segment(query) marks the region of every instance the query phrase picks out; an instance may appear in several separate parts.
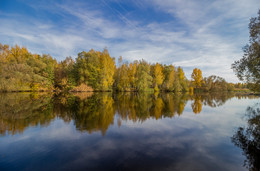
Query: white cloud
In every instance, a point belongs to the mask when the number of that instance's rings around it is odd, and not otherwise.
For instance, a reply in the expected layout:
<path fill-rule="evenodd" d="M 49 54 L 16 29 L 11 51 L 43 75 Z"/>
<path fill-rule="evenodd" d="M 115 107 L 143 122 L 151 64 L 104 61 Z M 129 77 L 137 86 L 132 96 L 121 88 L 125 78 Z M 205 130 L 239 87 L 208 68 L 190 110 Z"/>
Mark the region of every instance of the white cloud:
<path fill-rule="evenodd" d="M 58 24 L 52 21 L 44 21 L 38 20 L 32 17 L 19 21 L 17 14 L 9 14 L 7 20 L 0 16 L 0 21 L 4 25 L 0 29 L 0 37 L 3 43 L 13 44 L 17 43 L 27 46 L 29 50 L 38 53 L 49 53 L 59 60 L 63 59 L 67 56 L 71 56 L 75 57 L 79 51 L 92 49 L 101 50 L 107 46 L 111 55 L 117 57 L 122 56 L 127 60 L 131 61 L 142 58 L 152 63 L 157 62 L 183 66 L 188 78 L 189 78 L 192 71 L 192 67 L 199 67 L 208 76 L 213 74 L 222 76 L 228 81 L 236 82 L 237 78 L 230 68 L 232 62 L 239 59 L 242 55 L 242 46 L 248 41 L 247 26 L 250 17 L 255 16 L 260 4 L 257 0 L 249 0 L 251 1 L 239 0 L 197 1 L 187 0 L 183 1 L 177 0 L 168 0 L 162 1 L 156 0 L 139 2 L 135 1 L 135 5 L 140 10 L 148 7 L 162 13 L 169 13 L 172 17 L 172 21 L 162 22 L 154 20 L 147 23 L 142 23 L 137 19 L 130 19 L 119 10 L 112 7 L 106 1 L 102 1 L 101 7 L 109 11 L 109 17 L 102 9 L 95 6 L 76 2 L 67 2 L 63 4 L 59 4 L 52 2 L 52 7 L 41 5 L 39 9 L 39 4 L 29 4 L 33 7 L 38 10 L 46 10 L 64 19 L 62 24 Z M 127 13 L 127 10 L 120 3 L 116 1 L 121 9 Z M 176 23 L 177 22 L 183 25 L 181 30 Z"/>

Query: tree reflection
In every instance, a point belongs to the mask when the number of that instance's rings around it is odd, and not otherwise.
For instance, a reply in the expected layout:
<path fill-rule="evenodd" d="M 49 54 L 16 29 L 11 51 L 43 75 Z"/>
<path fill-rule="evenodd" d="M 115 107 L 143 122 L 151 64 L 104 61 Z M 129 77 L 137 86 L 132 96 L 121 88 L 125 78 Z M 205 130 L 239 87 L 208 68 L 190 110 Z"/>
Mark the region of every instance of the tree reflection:
<path fill-rule="evenodd" d="M 207 105 L 211 107 L 216 107 L 224 104 L 226 100 L 234 97 L 234 94 L 229 94 L 225 93 L 221 94 L 196 94 L 192 95 L 188 94 L 162 93 L 138 93 L 122 92 L 117 94 L 107 93 L 88 93 L 66 94 L 40 94 L 18 93 L 12 93 L 0 94 L 0 132 L 3 136 L 7 132 L 10 134 L 14 134 L 22 132 L 28 127 L 31 126 L 41 125 L 42 126 L 47 125 L 54 119 L 58 117 L 68 123 L 73 121 L 77 130 L 82 131 L 86 131 L 90 133 L 100 131 L 104 136 L 109 126 L 114 124 L 115 116 L 113 115 L 117 114 L 117 123 L 119 127 L 123 121 L 131 120 L 133 122 L 143 122 L 148 119 L 159 119 L 167 117 L 171 118 L 182 115 L 188 100 L 192 100 L 191 107 L 195 114 L 200 113 L 203 105 Z M 246 96 L 240 96 L 237 98 L 243 98 Z"/>
<path fill-rule="evenodd" d="M 48 94 L 40 94 L 18 93 L 7 93 L 0 95 L 0 134 L 5 135 L 8 131 L 8 134 L 14 135 L 14 134 L 23 132 L 28 126 L 34 126 L 38 125 L 45 126 L 49 124 L 51 120 L 55 118 L 55 116 L 52 111 L 53 105 L 51 102 L 51 96 Z"/>
<path fill-rule="evenodd" d="M 162 117 L 163 113 L 164 105 L 164 103 L 161 97 L 159 97 L 155 96 L 153 103 L 154 104 L 153 107 L 151 114 L 152 116 L 156 118 L 156 120 Z"/>
<path fill-rule="evenodd" d="M 202 109 L 202 105 L 201 96 L 199 95 L 195 95 L 194 100 L 195 101 L 191 104 L 193 112 L 196 114 L 200 113 Z"/>
<path fill-rule="evenodd" d="M 248 158 L 244 161 L 244 167 L 245 165 L 248 169 L 253 171 L 260 170 L 260 103 L 258 103 L 254 106 L 250 107 L 247 108 L 246 113 L 247 122 L 248 124 L 246 128 L 240 127 L 238 129 L 236 133 L 232 138 L 232 142 L 243 150 L 243 154 Z"/>
<path fill-rule="evenodd" d="M 73 112 L 71 112 L 76 128 L 81 131 L 88 131 L 90 134 L 91 132 L 100 130 L 102 132 L 103 136 L 111 123 L 112 125 L 114 120 L 115 109 L 113 105 L 114 101 L 111 93 L 102 93 L 102 95 L 98 93 L 84 99 L 76 98 L 70 109 Z"/>
<path fill-rule="evenodd" d="M 204 105 L 212 107 L 217 107 L 222 105 L 226 103 L 225 102 L 229 99 L 233 98 L 235 95 L 234 93 L 230 92 L 223 92 L 221 93 L 203 93 L 199 94 L 200 98 Z M 196 93 L 194 96 L 198 96 Z"/>

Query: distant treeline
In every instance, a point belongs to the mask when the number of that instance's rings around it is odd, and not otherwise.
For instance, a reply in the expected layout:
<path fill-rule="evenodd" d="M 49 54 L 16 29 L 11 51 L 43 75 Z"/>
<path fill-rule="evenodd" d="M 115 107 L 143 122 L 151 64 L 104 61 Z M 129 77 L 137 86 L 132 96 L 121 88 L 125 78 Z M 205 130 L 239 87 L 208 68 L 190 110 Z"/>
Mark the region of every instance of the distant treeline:
<path fill-rule="evenodd" d="M 203 79 L 201 70 L 196 68 L 194 69 L 190 80 L 187 79 L 181 67 L 176 67 L 172 65 L 155 64 L 151 64 L 144 60 L 134 61 L 131 63 L 123 63 L 122 57 L 119 58 L 117 67 L 115 63 L 115 58 L 111 58 L 106 48 L 102 52 L 91 49 L 89 52 L 82 51 L 75 60 L 69 57 L 60 62 L 49 55 L 32 54 L 24 47 L 4 45 L 0 44 L 0 91 L 113 91 L 152 91 L 193 92 L 193 88 L 197 91 L 232 91 L 236 87 L 241 87 L 245 85 L 228 83 L 223 78 L 216 76 L 211 76 Z"/>

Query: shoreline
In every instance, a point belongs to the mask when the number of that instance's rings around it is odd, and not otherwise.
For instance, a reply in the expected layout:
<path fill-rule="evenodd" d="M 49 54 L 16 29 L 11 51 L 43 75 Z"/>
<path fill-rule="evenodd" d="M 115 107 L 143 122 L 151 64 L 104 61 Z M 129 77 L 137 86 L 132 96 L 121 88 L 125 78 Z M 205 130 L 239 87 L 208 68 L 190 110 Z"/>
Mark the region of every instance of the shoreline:
<path fill-rule="evenodd" d="M 0 91 L 0 93 L 72 93 L 70 94 L 79 93 L 99 93 L 104 92 L 121 93 L 141 93 L 145 92 L 156 93 L 190 93 L 188 92 L 183 92 L 165 91 L 119 91 L 107 90 L 103 90 L 85 91 L 67 91 L 43 90 L 36 91 L 26 90 L 27 91 L 21 90 L 16 90 L 12 91 Z M 226 92 L 230 93 L 234 93 L 237 95 L 259 95 L 260 97 L 260 92 L 253 92 L 249 90 L 247 91 L 209 91 L 193 92 L 193 94 L 213 93 L 226 93 Z"/>

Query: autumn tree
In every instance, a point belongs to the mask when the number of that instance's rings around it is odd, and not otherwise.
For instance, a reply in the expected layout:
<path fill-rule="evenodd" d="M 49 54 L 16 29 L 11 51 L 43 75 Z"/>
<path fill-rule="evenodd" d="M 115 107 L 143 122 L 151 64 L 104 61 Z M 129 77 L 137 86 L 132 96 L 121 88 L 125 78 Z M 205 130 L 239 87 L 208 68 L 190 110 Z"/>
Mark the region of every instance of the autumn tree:
<path fill-rule="evenodd" d="M 0 91 L 30 91 L 49 90 L 53 89 L 54 81 L 54 68 L 57 63 L 58 62 L 49 55 L 43 55 L 33 54 L 28 51 L 25 47 L 19 47 L 18 45 L 11 47 L 4 45 L 0 44 Z"/>
<path fill-rule="evenodd" d="M 114 82 L 114 75 L 116 67 L 115 66 L 115 59 L 110 57 L 110 56 L 107 49 L 104 49 L 102 53 L 100 55 L 100 75 L 101 73 L 100 79 L 101 77 L 100 84 L 101 84 L 100 87 L 101 90 L 112 90 L 112 86 Z"/>
<path fill-rule="evenodd" d="M 189 91 L 187 90 L 186 79 L 184 73 L 181 67 L 178 67 L 176 72 L 175 73 L 175 77 L 173 85 L 174 89 L 174 92 Z"/>
<path fill-rule="evenodd" d="M 192 75 L 191 76 L 193 85 L 195 85 L 196 89 L 201 87 L 201 85 L 203 81 L 202 73 L 200 69 L 195 68 L 193 71 Z"/>
<path fill-rule="evenodd" d="M 137 73 L 138 61 L 134 61 L 134 62 L 129 64 L 128 73 L 129 84 L 132 89 L 136 89 L 137 75 Z"/>
<path fill-rule="evenodd" d="M 163 86 L 164 90 L 169 91 L 173 91 L 174 89 L 174 85 L 175 73 L 175 69 L 173 65 L 165 65 L 164 68 L 164 72 L 165 78 L 163 84 Z"/>
<path fill-rule="evenodd" d="M 69 57 L 59 62 L 59 63 L 49 55 L 44 54 L 42 55 L 30 53 L 25 47 L 14 46 L 12 47 L 0 44 L 0 91 L 38 91 L 59 89 L 63 91 L 110 91 L 113 89 L 123 91 L 146 91 L 154 89 L 156 91 L 161 90 L 179 92 L 187 92 L 191 84 L 185 76 L 184 72 L 181 67 L 176 68 L 171 65 L 162 65 L 158 63 L 151 65 L 147 62 L 143 60 L 130 63 L 123 63 L 122 57 L 119 58 L 119 65 L 116 67 L 114 58 L 110 57 L 107 49 L 104 49 L 102 52 L 93 50 L 80 52 L 75 60 Z M 203 82 L 202 88 L 207 91 L 232 90 L 235 84 L 230 84 L 220 77 L 215 77 L 205 78 L 205 84 L 202 79 L 202 75 L 200 70 L 195 68 L 192 75 L 192 83 L 198 88 L 200 88 Z"/>
<path fill-rule="evenodd" d="M 158 86 L 159 88 L 162 84 L 164 79 L 164 76 L 161 65 L 158 63 L 157 62 L 153 68 L 153 72 L 152 77 L 153 75 L 153 80 L 154 90 L 157 91 L 159 90 Z"/>
<path fill-rule="evenodd" d="M 78 84 L 83 83 L 84 83 L 92 87 L 93 89 L 98 90 L 111 90 L 114 82 L 115 65 L 114 58 L 111 58 L 106 48 L 103 52 L 95 51 L 92 49 L 88 52 L 84 51 L 78 54 L 78 58 L 76 60 L 76 65 L 78 76 Z"/>
<path fill-rule="evenodd" d="M 188 80 L 185 76 L 185 74 L 182 68 L 180 67 L 178 67 L 177 70 L 177 74 L 180 81 L 180 84 L 182 88 L 182 91 L 185 92 L 189 91 L 188 84 L 189 86 L 189 81 Z"/>
<path fill-rule="evenodd" d="M 118 86 L 117 84 L 118 90 L 122 91 L 126 91 L 129 87 L 130 82 L 129 81 L 128 72 L 128 68 L 127 64 L 123 64 L 120 66 L 121 67 L 117 69 L 118 73 Z"/>

